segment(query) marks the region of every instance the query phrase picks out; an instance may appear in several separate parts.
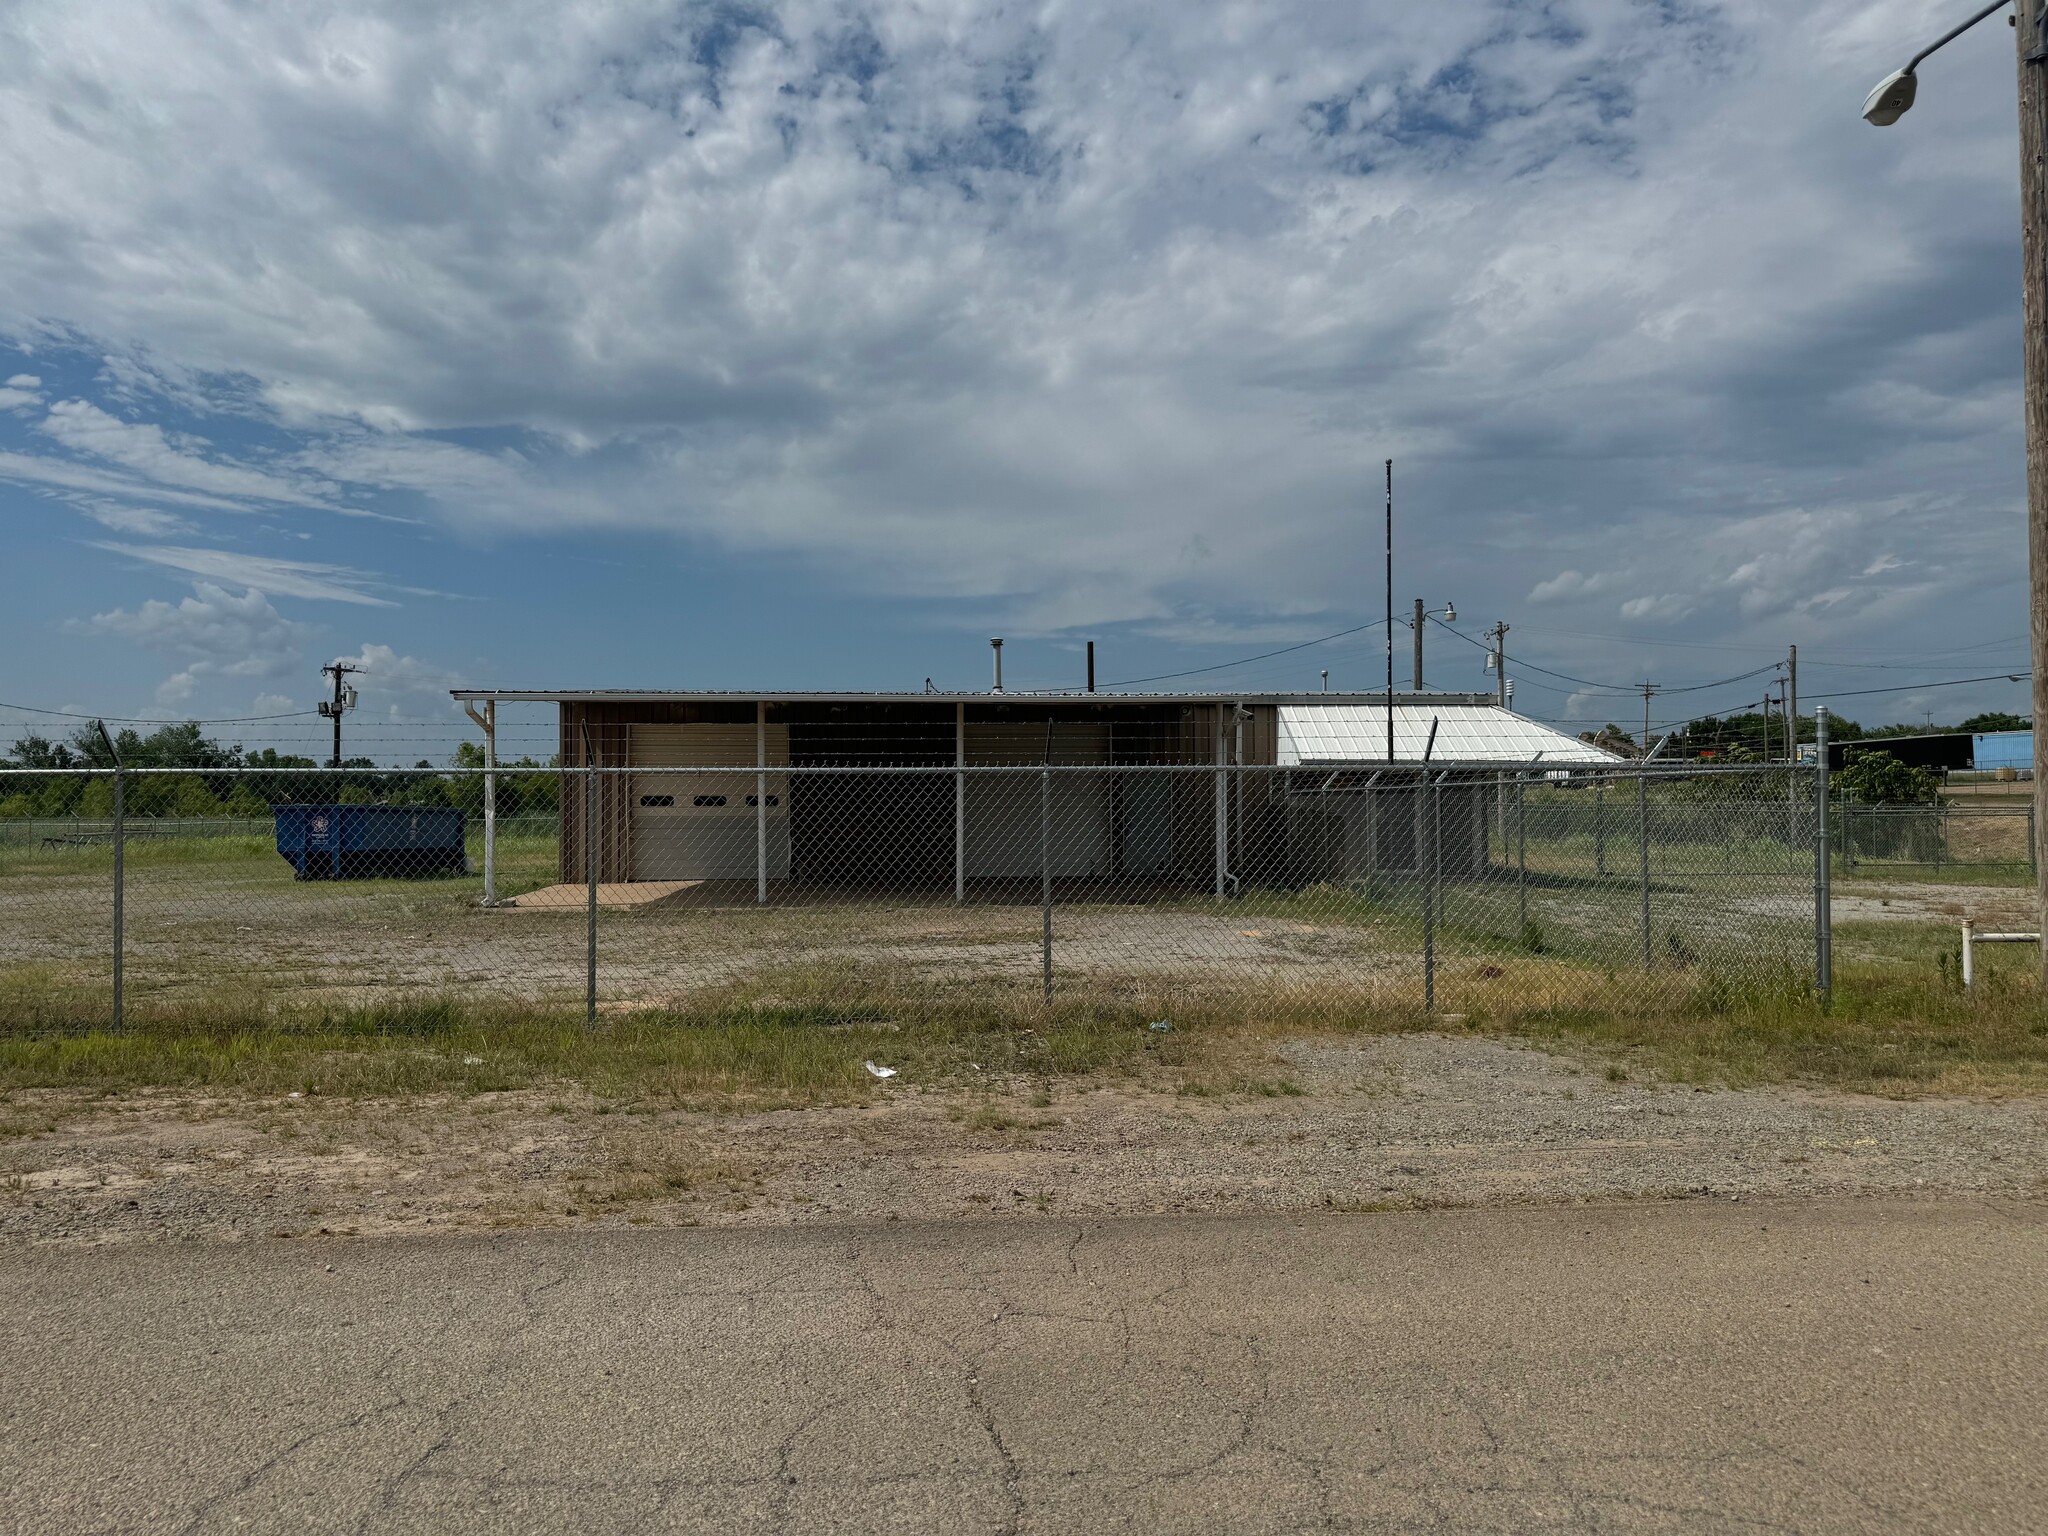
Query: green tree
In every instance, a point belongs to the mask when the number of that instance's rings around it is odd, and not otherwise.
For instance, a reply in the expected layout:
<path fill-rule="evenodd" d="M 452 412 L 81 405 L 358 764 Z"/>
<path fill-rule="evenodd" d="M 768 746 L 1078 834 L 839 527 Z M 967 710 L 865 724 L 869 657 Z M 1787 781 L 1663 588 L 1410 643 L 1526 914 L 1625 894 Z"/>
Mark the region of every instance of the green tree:
<path fill-rule="evenodd" d="M 86 781 L 71 813 L 87 818 L 96 819 L 110 818 L 113 813 L 113 784 L 111 779 L 95 777 Z"/>
<path fill-rule="evenodd" d="M 24 819 L 34 815 L 34 803 L 28 794 L 16 792 L 0 800 L 0 819 Z"/>
<path fill-rule="evenodd" d="M 172 781 L 166 809 L 166 814 L 183 819 L 214 819 L 223 815 L 223 805 L 210 790 L 205 780 L 196 775 L 180 777 Z"/>
<path fill-rule="evenodd" d="M 270 805 L 248 779 L 237 780 L 224 806 L 225 812 L 228 816 L 240 819 L 265 819 L 272 814 Z"/>
<path fill-rule="evenodd" d="M 2011 713 L 1994 711 L 1978 714 L 1961 721 L 1955 728 L 1957 732 L 1975 734 L 2025 730 L 2031 728 L 2031 722 L 2028 718 Z"/>
<path fill-rule="evenodd" d="M 1867 750 L 1850 756 L 1842 769 L 1831 776 L 1835 791 L 1842 798 L 1870 805 L 1909 805 L 1938 803 L 1941 781 L 1938 775 L 1927 769 L 1904 763 L 1883 750 Z"/>

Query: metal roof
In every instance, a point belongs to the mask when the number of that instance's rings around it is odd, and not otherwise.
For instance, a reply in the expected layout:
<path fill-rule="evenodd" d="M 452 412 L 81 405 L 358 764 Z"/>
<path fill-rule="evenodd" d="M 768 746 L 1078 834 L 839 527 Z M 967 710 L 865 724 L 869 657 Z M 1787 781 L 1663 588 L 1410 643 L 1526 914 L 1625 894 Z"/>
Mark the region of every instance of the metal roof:
<path fill-rule="evenodd" d="M 652 703 L 693 702 L 799 704 L 831 703 L 1022 704 L 1257 704 L 1266 706 L 1296 704 L 1384 706 L 1384 692 L 1246 692 L 1004 691 L 816 692 L 782 691 L 611 689 L 536 690 L 495 688 L 450 689 L 452 698 L 462 701 L 570 703 Z M 1490 695 L 1479 693 L 1443 693 L 1395 691 L 1396 710 L 1405 705 L 1433 709 L 1481 704 L 1491 708 Z"/>
<path fill-rule="evenodd" d="M 1525 765 L 1540 759 L 1544 765 L 1611 764 L 1619 760 L 1614 753 L 1493 704 L 1455 695 L 1434 699 L 1396 696 L 1394 711 L 1394 762 L 1420 762 L 1427 747 L 1432 761 L 1463 764 L 1494 763 Z M 1284 766 L 1354 762 L 1388 762 L 1385 700 L 1320 703 L 1310 700 L 1280 704 L 1278 711 L 1278 763 Z M 1433 746 L 1429 736 L 1433 720 L 1437 728 Z"/>

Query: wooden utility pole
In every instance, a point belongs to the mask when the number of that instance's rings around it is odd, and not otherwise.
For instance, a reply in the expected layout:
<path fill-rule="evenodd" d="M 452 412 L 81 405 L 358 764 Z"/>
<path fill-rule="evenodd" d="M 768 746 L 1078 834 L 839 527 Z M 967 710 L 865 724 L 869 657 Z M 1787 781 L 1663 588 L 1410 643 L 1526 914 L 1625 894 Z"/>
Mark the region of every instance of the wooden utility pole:
<path fill-rule="evenodd" d="M 2048 61 L 2048 0 L 2016 0 L 2023 272 L 2024 369 L 2032 693 L 2037 931 L 2048 933 L 2048 863 L 2038 840 L 2048 835 L 2048 691 L 2048 205 Z M 2048 942 L 2040 946 L 2043 987 L 2048 987 Z"/>
<path fill-rule="evenodd" d="M 1789 738 L 1788 762 L 1797 761 L 1797 750 L 1799 723 L 1797 699 L 1798 687 L 1797 647 L 1794 643 L 1788 649 L 1787 698 L 1787 715 Z"/>
<path fill-rule="evenodd" d="M 1503 622 L 1497 622 L 1490 632 L 1494 641 L 1493 654 L 1494 669 L 1496 677 L 1497 705 L 1502 708 L 1506 707 L 1507 700 L 1505 668 L 1504 638 L 1510 627 Z"/>
<path fill-rule="evenodd" d="M 1638 685 L 1643 692 L 1644 704 L 1643 733 L 1639 752 L 1646 757 L 1650 749 L 1650 719 L 1651 699 L 1659 685 L 1648 682 Z"/>
<path fill-rule="evenodd" d="M 341 723 L 343 714 L 354 705 L 354 689 L 345 685 L 345 677 L 361 672 L 361 668 L 338 661 L 322 668 L 323 675 L 332 678 L 333 698 L 318 705 L 318 713 L 332 720 L 332 752 L 329 767 L 339 769 L 342 765 Z"/>

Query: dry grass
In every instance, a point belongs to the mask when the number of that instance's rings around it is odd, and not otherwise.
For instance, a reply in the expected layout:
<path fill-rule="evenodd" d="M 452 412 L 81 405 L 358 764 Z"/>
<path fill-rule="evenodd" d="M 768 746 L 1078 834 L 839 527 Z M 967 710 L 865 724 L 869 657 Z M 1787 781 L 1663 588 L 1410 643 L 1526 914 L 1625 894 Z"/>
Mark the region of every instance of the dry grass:
<path fill-rule="evenodd" d="M 621 1009 L 586 1027 L 578 1012 L 426 995 L 347 1005 L 249 986 L 140 1006 L 120 1034 L 70 1014 L 68 978 L 48 966 L 0 974 L 0 1091 L 48 1087 L 110 1092 L 157 1085 L 242 1094 L 383 1098 L 580 1084 L 604 1102 L 739 1110 L 861 1102 L 879 1090 L 863 1064 L 872 1059 L 900 1070 L 891 1088 L 1033 1091 L 1046 1102 L 1060 1080 L 1123 1080 L 1190 1095 L 1284 1095 L 1301 1091 L 1274 1053 L 1284 1040 L 1347 1033 L 1451 1028 L 1581 1050 L 1639 1075 L 1732 1084 L 1794 1081 L 1893 1094 L 2034 1091 L 2048 1086 L 2048 1017 L 2025 956 L 1992 955 L 1975 994 L 1961 991 L 1938 932 L 1923 925 L 1874 925 L 1845 946 L 1861 956 L 1840 969 L 1834 1008 L 1824 1011 L 1796 976 L 1740 988 L 1674 965 L 1643 977 L 1531 954 L 1460 960 L 1443 971 L 1436 1014 L 1425 1013 L 1412 978 L 1393 978 L 1373 995 L 1296 985 L 1231 996 L 1217 993 L 1038 1002 L 1007 988 L 906 989 L 894 974 L 843 966 L 793 970 L 699 993 L 688 1005 Z"/>

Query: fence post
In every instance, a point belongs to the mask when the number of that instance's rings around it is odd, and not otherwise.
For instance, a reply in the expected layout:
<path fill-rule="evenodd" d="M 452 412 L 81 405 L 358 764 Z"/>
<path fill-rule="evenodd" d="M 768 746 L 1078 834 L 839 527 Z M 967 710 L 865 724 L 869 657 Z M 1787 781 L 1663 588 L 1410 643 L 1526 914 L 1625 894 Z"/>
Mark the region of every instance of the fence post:
<path fill-rule="evenodd" d="M 496 783 L 495 716 L 496 700 L 486 702 L 484 714 L 487 722 L 485 733 L 486 764 L 484 804 L 484 906 L 489 907 L 496 905 Z"/>
<path fill-rule="evenodd" d="M 1832 968 L 1831 953 L 1831 871 L 1832 857 L 1829 825 L 1828 706 L 1816 705 L 1815 720 L 1816 742 L 1816 866 L 1815 870 L 1816 984 L 1823 1010 L 1831 1003 Z"/>
<path fill-rule="evenodd" d="M 765 702 L 757 701 L 756 740 L 757 754 L 756 796 L 757 904 L 766 904 L 768 897 L 767 819 L 765 711 Z"/>
<path fill-rule="evenodd" d="M 965 830 L 966 816 L 965 791 L 964 702 L 956 702 L 955 726 L 954 825 L 954 893 L 956 903 L 964 903 L 965 885 Z"/>
<path fill-rule="evenodd" d="M 1518 772 L 1515 783 L 1515 804 L 1517 843 L 1518 924 L 1517 937 L 1526 933 L 1528 920 L 1527 909 L 1526 817 L 1525 786 L 1526 774 Z"/>
<path fill-rule="evenodd" d="M 598 802 L 596 765 L 592 756 L 588 731 L 585 726 L 585 788 L 584 823 L 587 888 L 586 915 L 586 1024 L 595 1025 L 597 1013 L 597 953 L 598 935 L 599 835 L 597 811 Z"/>
<path fill-rule="evenodd" d="M 125 796 L 124 769 L 117 758 L 114 773 L 113 805 L 112 1010 L 113 1028 L 118 1031 L 124 1028 L 124 994 Z"/>
<path fill-rule="evenodd" d="M 1595 779 L 1595 809 L 1596 876 L 1604 876 L 1607 872 L 1605 861 L 1604 818 L 1604 798 L 1605 776 Z"/>
<path fill-rule="evenodd" d="M 1435 1009 L 1435 922 L 1438 891 L 1440 829 L 1438 781 L 1425 771 L 1425 778 L 1429 791 L 1429 817 L 1428 860 L 1425 873 L 1423 911 L 1424 925 L 1425 1010 L 1433 1013 Z"/>
<path fill-rule="evenodd" d="M 2035 809 L 2031 799 L 2026 808 L 2027 828 L 2026 836 L 2030 876 L 2038 877 L 2038 857 L 2035 839 L 2036 832 Z"/>
<path fill-rule="evenodd" d="M 1647 971 L 1653 967 L 1651 925 L 1647 784 L 1647 767 L 1638 769 L 1639 877 L 1641 944 L 1642 964 Z"/>
<path fill-rule="evenodd" d="M 1227 849 L 1229 821 L 1227 775 L 1227 734 L 1223 728 L 1221 708 L 1218 704 L 1216 731 L 1216 766 L 1214 776 L 1214 878 L 1215 894 L 1219 899 L 1225 896 L 1228 853 Z"/>
<path fill-rule="evenodd" d="M 1052 902 L 1049 851 L 1049 810 L 1050 768 L 1046 766 L 1041 768 L 1040 842 L 1042 933 L 1042 975 L 1044 1000 L 1049 1006 L 1052 1000 Z"/>

